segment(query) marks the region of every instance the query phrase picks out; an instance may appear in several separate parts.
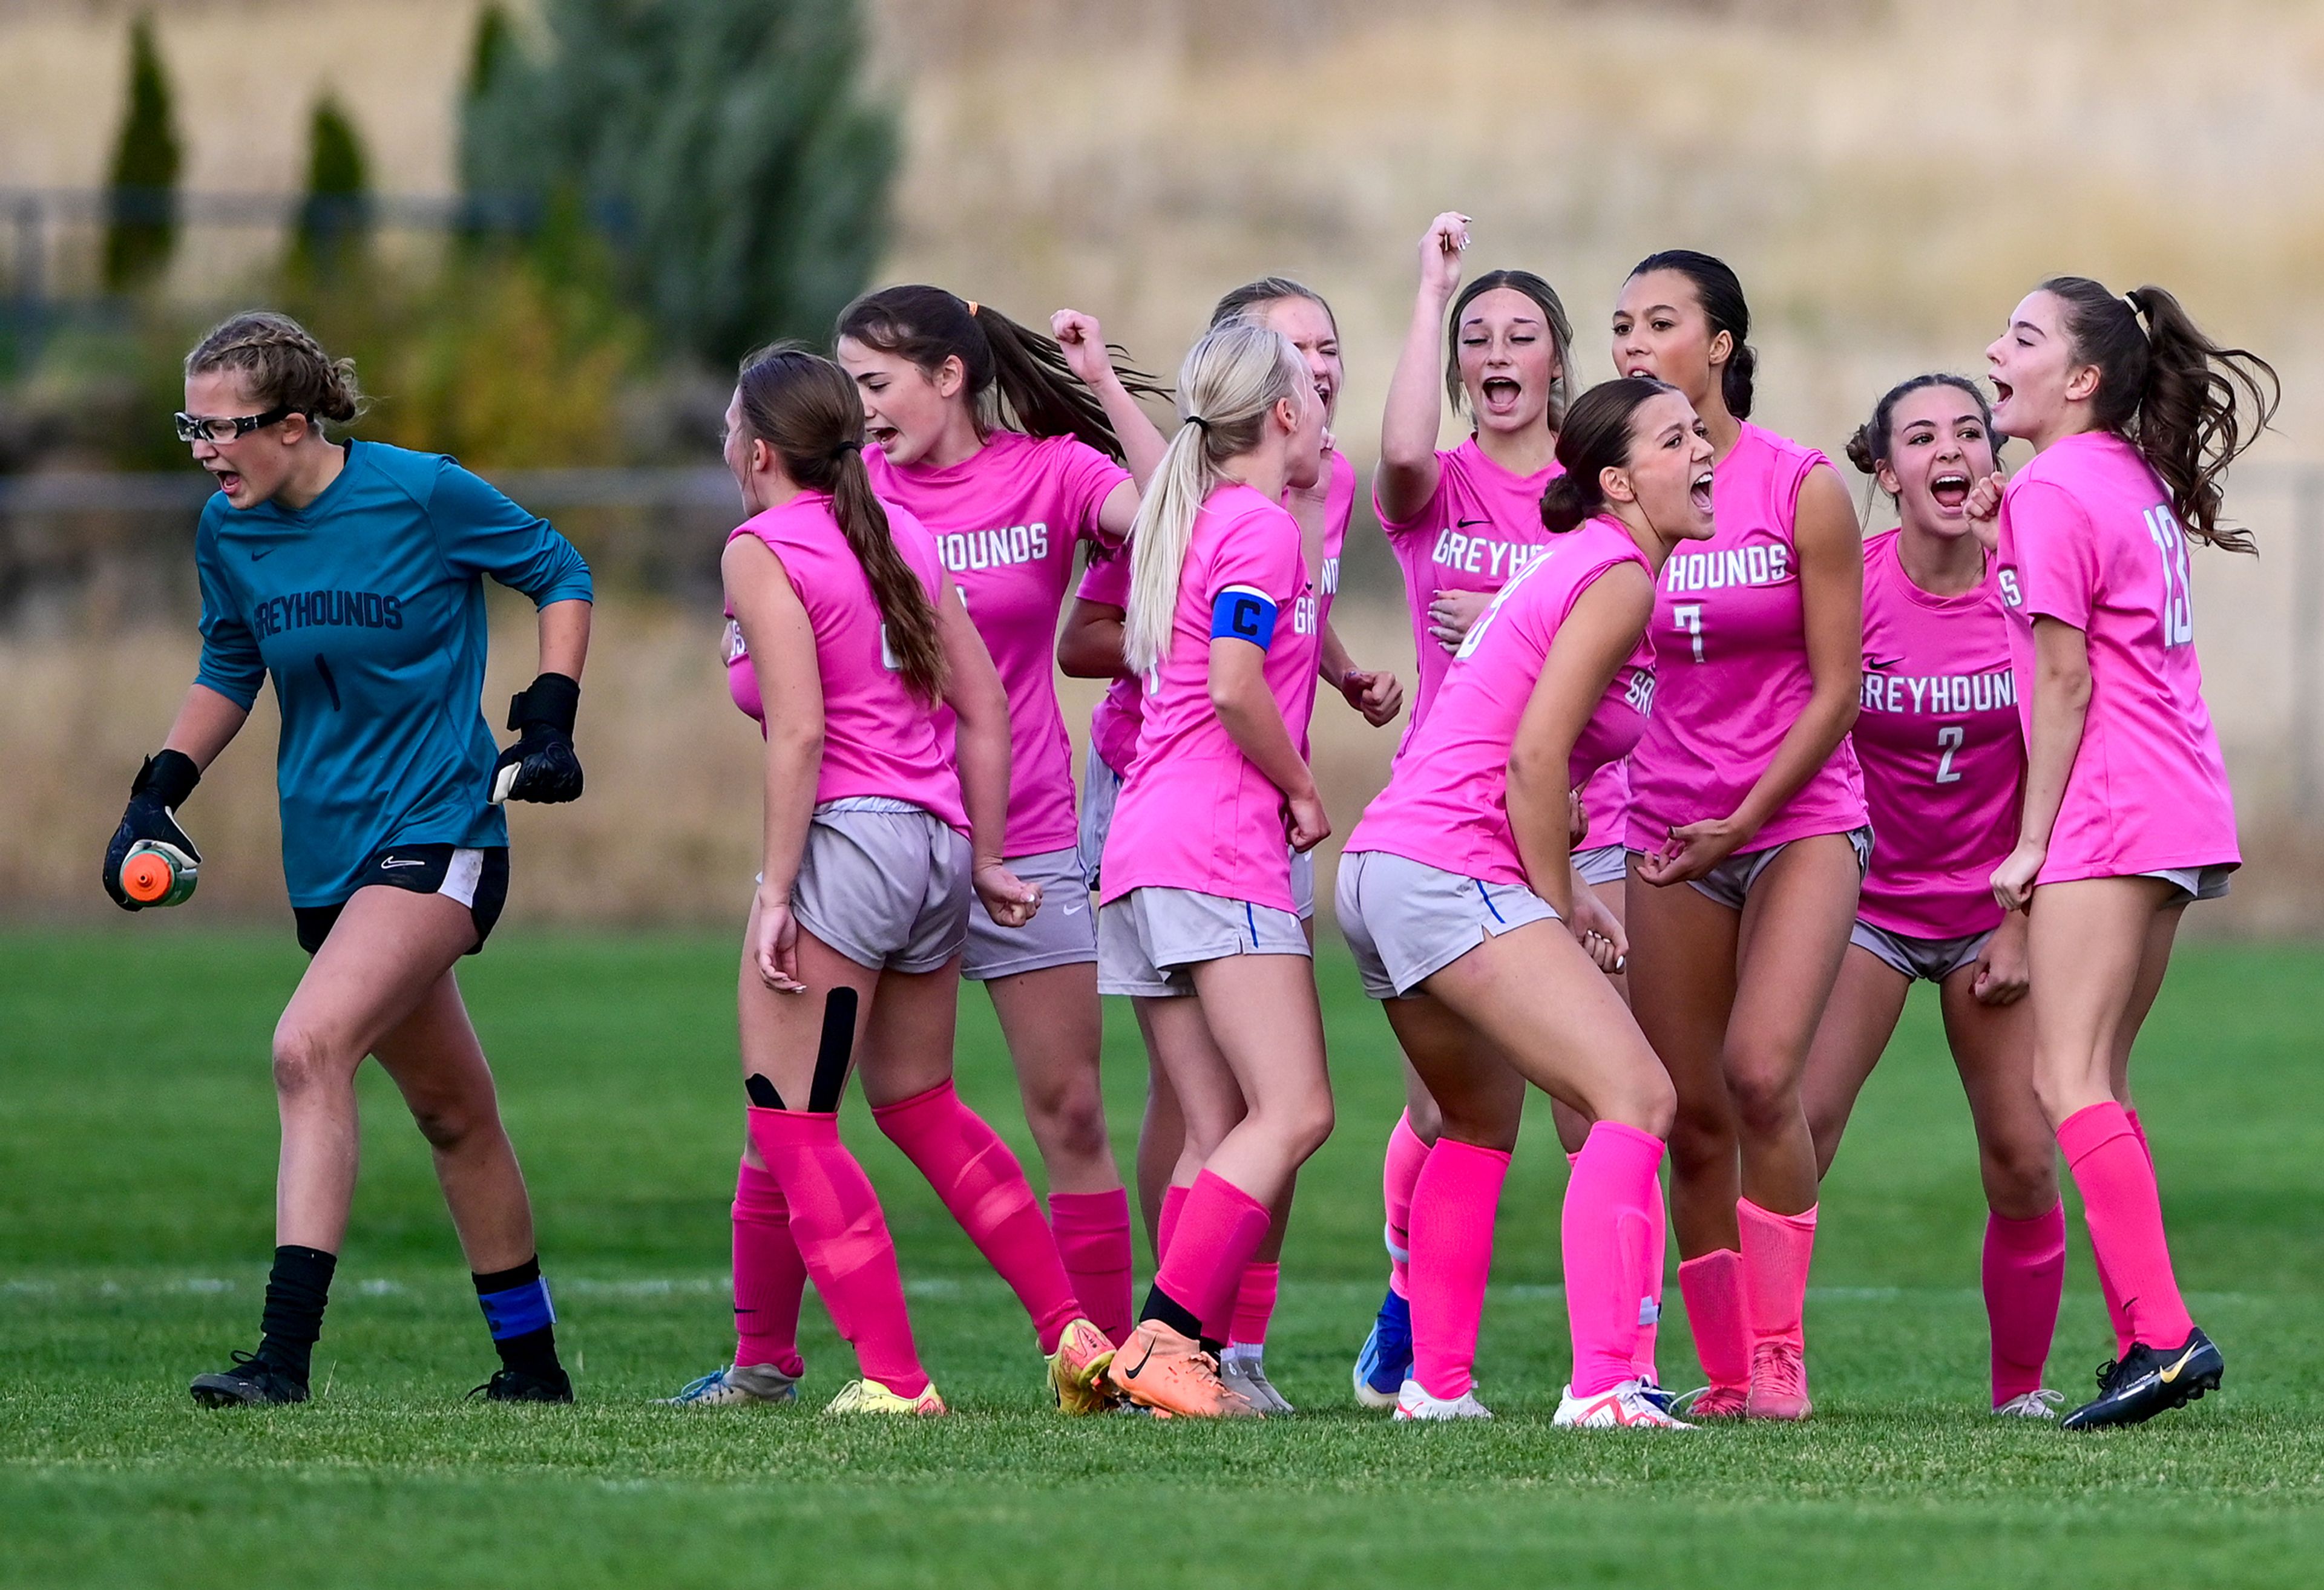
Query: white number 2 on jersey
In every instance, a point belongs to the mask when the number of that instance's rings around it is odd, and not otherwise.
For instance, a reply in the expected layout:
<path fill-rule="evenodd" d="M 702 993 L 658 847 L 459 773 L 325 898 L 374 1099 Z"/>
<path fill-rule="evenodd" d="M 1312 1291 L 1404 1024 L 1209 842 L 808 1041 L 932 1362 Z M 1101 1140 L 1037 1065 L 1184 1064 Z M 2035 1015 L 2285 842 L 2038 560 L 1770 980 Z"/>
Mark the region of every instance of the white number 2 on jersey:
<path fill-rule="evenodd" d="M 1955 754 L 1964 746 L 1965 728 L 1960 725 L 1947 725 L 1939 729 L 1938 742 L 1941 754 L 1934 779 L 1935 784 L 1942 785 L 1960 781 L 1961 776 L 1952 766 Z"/>
<path fill-rule="evenodd" d="M 1673 610 L 1674 620 L 1680 628 L 1689 633 L 1692 639 L 1692 659 L 1698 663 L 1705 660 L 1703 636 L 1703 605 L 1700 603 L 1676 604 Z"/>

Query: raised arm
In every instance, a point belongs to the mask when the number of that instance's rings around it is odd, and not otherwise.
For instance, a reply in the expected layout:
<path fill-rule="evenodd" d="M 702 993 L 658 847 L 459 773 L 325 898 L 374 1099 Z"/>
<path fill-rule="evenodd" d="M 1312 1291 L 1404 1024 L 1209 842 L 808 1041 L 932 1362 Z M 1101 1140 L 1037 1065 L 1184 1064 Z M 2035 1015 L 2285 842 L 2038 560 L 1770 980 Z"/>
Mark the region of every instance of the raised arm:
<path fill-rule="evenodd" d="M 1382 423 L 1380 460 L 1375 478 L 1375 499 L 1383 519 L 1398 522 L 1416 516 L 1434 498 L 1441 472 L 1435 455 L 1441 418 L 1441 375 L 1444 319 L 1462 277 L 1462 253 L 1468 244 L 1468 217 L 1454 211 L 1436 216 L 1419 245 L 1420 275 L 1411 318 L 1388 390 Z"/>
<path fill-rule="evenodd" d="M 1123 449 L 1125 464 L 1131 473 L 1135 489 L 1126 492 L 1126 507 L 1116 500 L 1125 496 L 1120 487 L 1106 501 L 1102 527 L 1117 538 L 1128 535 L 1139 498 L 1161 460 L 1167 441 L 1125 386 L 1112 364 L 1102 327 L 1095 317 L 1064 308 L 1052 316 L 1052 332 L 1073 372 L 1097 398 Z"/>

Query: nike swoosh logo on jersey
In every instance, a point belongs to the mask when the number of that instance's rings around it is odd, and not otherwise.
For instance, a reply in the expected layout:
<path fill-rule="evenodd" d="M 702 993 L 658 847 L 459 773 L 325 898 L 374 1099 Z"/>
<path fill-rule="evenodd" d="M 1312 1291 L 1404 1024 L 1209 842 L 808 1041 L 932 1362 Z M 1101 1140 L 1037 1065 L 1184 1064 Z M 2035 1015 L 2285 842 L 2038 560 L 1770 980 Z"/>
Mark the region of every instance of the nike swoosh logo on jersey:
<path fill-rule="evenodd" d="M 388 858 L 380 862 L 380 869 L 385 869 L 426 865 L 424 859 L 399 859 Z"/>
<path fill-rule="evenodd" d="M 275 545 L 271 544 L 262 547 L 254 547 L 249 549 L 250 561 L 256 562 L 265 558 L 277 549 Z"/>
<path fill-rule="evenodd" d="M 1867 657 L 1863 660 L 1863 667 L 1874 670 L 1884 670 L 1894 667 L 1903 661 L 1902 657 L 1877 659 Z"/>
<path fill-rule="evenodd" d="M 1485 519 L 1461 519 L 1456 520 L 1456 528 L 1467 528 L 1480 526 L 1490 526 L 1491 520 Z"/>

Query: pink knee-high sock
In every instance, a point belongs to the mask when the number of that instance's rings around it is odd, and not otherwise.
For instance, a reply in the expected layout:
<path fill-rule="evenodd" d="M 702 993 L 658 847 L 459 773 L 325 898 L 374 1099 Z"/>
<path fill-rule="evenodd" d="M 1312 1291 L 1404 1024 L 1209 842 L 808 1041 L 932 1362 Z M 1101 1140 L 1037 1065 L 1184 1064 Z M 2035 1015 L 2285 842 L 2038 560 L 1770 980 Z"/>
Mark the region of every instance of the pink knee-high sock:
<path fill-rule="evenodd" d="M 923 1174 L 965 1233 L 1018 1296 L 1031 1317 L 1043 1354 L 1055 1352 L 1065 1327 L 1084 1312 L 1067 1277 L 1056 1242 L 1015 1156 L 995 1132 L 960 1099 L 950 1079 L 916 1096 L 872 1109 L 874 1121 Z"/>
<path fill-rule="evenodd" d="M 1803 1349 L 1803 1303 L 1812 1255 L 1818 1210 L 1814 1205 L 1794 1216 L 1767 1210 L 1747 1199 L 1738 1199 L 1743 1293 L 1750 1342 L 1755 1349 L 1764 1342 L 1781 1342 Z"/>
<path fill-rule="evenodd" d="M 1644 1280 L 1646 1293 L 1639 1306 L 1637 1337 L 1632 1357 L 1633 1374 L 1651 1384 L 1660 1385 L 1655 1359 L 1666 1259 L 1667 1214 L 1661 1182 L 1657 1176 L 1650 1202 Z"/>
<path fill-rule="evenodd" d="M 2058 1141 L 2082 1198 L 2093 1248 L 2104 1271 L 2119 1291 L 2134 1342 L 2157 1346 L 2178 1346 L 2193 1328 L 2173 1275 L 2159 1202 L 2153 1167 L 2122 1106 L 2109 1101 L 2077 1111 L 2058 1126 Z"/>
<path fill-rule="evenodd" d="M 1049 1199 L 1050 1220 L 1056 1245 L 1074 1293 L 1088 1311 L 1089 1319 L 1114 1343 L 1124 1340 L 1132 1326 L 1132 1242 L 1127 1190 L 1116 1189 L 1096 1193 L 1052 1193 Z"/>
<path fill-rule="evenodd" d="M 1279 1262 L 1248 1264 L 1238 1284 L 1231 1311 L 1231 1321 L 1226 1339 L 1232 1345 L 1260 1346 L 1265 1343 L 1268 1328 L 1277 1303 L 1279 1286 Z"/>
<path fill-rule="evenodd" d="M 1680 1286 L 1691 1331 L 1706 1379 L 1713 1388 L 1738 1391 L 1748 1390 L 1751 1344 L 1743 1296 L 1741 1257 L 1738 1251 L 1722 1249 L 1683 1261 L 1679 1265 Z"/>
<path fill-rule="evenodd" d="M 732 1209 L 733 1299 L 737 1339 L 733 1363 L 742 1365 L 770 1365 L 794 1377 L 804 1372 L 795 1339 L 807 1271 L 789 1228 L 789 1212 L 779 1185 L 770 1170 L 741 1162 Z"/>
<path fill-rule="evenodd" d="M 1174 1238 L 1190 1189 L 1174 1184 L 1166 1189 L 1157 1223 L 1156 1237 L 1156 1268 L 1157 1273 Z"/>
<path fill-rule="evenodd" d="M 1383 1167 L 1382 1187 L 1386 1217 L 1385 1236 L 1390 1261 L 1390 1288 L 1399 1296 L 1409 1298 L 1410 1227 L 1415 1193 L 1432 1148 L 1412 1130 L 1408 1112 L 1401 1114 L 1388 1143 Z"/>
<path fill-rule="evenodd" d="M 1646 1271 L 1665 1144 L 1652 1134 L 1618 1123 L 1602 1120 L 1593 1125 L 1573 1164 L 1563 1208 L 1561 1230 L 1573 1363 L 1571 1387 L 1576 1396 L 1594 1396 L 1632 1378 L 1642 1305 L 1648 1294 Z"/>
<path fill-rule="evenodd" d="M 1429 1153 L 1412 1201 L 1408 1279 L 1413 1350 L 1413 1377 L 1432 1397 L 1454 1401 L 1472 1389 L 1475 1356 L 1494 1244 L 1498 1205 L 1511 1159 L 1510 1153 L 1445 1137 Z"/>
<path fill-rule="evenodd" d="M 2062 1203 L 2040 1216 L 2017 1221 L 1989 1213 L 1983 1252 L 1982 1279 L 1990 1331 L 1992 1398 L 1995 1408 L 2041 1387 L 2059 1313 L 2065 1260 L 2065 1222 Z"/>
<path fill-rule="evenodd" d="M 902 1396 L 916 1397 L 930 1384 L 917 1356 L 891 1240 L 880 1203 L 863 1170 L 841 1142 L 836 1114 L 752 1108 L 748 1108 L 748 1130 L 753 1144 L 781 1188 L 788 1213 L 788 1230 L 839 1333 L 856 1350 L 862 1374 Z"/>
<path fill-rule="evenodd" d="M 2114 1282 L 2102 1260 L 2095 1260 L 2094 1264 L 2116 1346 L 2116 1359 L 2126 1356 L 2135 1341 L 2128 1310 L 2125 1307 L 2120 1290 Z M 2153 1163 L 2152 1151 L 2135 1107 L 2124 1106 L 2123 1113 L 2146 1157 L 2151 1169 Z"/>
<path fill-rule="evenodd" d="M 1205 1168 L 1187 1193 L 1155 1283 L 1156 1289 L 1192 1315 L 1206 1330 L 1231 1317 L 1235 1290 L 1268 1227 L 1268 1210 L 1246 1191 Z"/>

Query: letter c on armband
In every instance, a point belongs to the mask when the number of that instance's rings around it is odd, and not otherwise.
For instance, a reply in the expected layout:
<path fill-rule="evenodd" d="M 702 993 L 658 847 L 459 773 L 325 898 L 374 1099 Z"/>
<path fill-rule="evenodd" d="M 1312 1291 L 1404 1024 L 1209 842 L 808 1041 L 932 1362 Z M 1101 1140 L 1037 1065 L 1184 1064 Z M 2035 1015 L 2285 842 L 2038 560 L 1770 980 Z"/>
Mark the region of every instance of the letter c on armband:
<path fill-rule="evenodd" d="M 1278 613 L 1277 604 L 1264 593 L 1250 586 L 1235 585 L 1222 590 L 1215 600 L 1212 618 L 1211 639 L 1239 639 L 1266 649 L 1270 646 Z"/>

